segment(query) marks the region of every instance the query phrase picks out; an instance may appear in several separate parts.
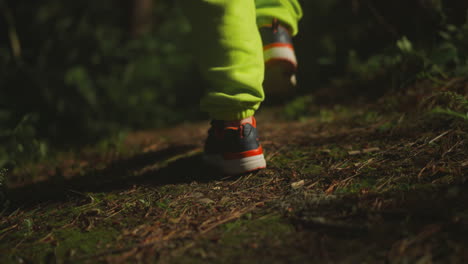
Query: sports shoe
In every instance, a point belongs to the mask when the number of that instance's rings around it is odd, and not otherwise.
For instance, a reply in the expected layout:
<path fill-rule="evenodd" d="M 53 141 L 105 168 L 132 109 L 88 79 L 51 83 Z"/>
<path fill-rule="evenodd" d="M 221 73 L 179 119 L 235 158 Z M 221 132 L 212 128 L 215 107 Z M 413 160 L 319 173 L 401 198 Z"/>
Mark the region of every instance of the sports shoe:
<path fill-rule="evenodd" d="M 263 154 L 263 150 L 258 138 L 256 125 L 256 121 L 254 117 L 250 117 L 239 121 L 228 122 L 217 120 L 212 121 L 211 126 L 208 132 L 208 137 L 205 143 L 205 149 L 204 160 L 209 164 L 220 169 L 225 173 L 231 175 L 236 175 L 254 171 L 261 169 L 266 168 L 266 162 Z"/>
<path fill-rule="evenodd" d="M 262 38 L 263 44 L 265 67 L 265 75 L 264 86 L 266 93 L 270 96 L 282 96 L 293 95 L 297 81 L 296 82 L 297 61 L 291 35 L 288 29 L 280 24 L 277 19 L 274 19 L 271 25 L 261 26 L 259 30 Z"/>

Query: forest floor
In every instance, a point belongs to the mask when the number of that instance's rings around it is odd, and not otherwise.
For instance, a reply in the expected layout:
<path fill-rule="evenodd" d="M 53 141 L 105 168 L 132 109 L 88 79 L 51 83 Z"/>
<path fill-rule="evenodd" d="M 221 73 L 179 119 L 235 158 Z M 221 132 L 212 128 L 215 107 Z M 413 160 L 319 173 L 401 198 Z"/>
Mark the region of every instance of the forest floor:
<path fill-rule="evenodd" d="M 122 141 L 112 140 L 105 146 L 89 147 L 78 153 L 63 153 L 52 160 L 24 167 L 9 175 L 9 206 L 0 219 L 0 263 L 92 263 L 96 262 L 127 263 L 141 262 L 178 263 L 468 263 L 468 120 L 452 111 L 428 111 L 444 103 L 453 107 L 459 98 L 466 98 L 467 81 L 454 79 L 444 86 L 427 89 L 425 83 L 401 94 L 387 95 L 372 103 L 346 104 L 318 109 L 308 108 L 311 97 L 303 97 L 283 108 L 265 110 L 258 115 L 259 129 L 268 164 L 268 169 L 238 177 L 224 176 L 204 166 L 200 159 L 208 123 L 185 124 L 168 129 L 131 133 Z M 285 120 L 284 114 L 295 117 L 296 121 Z"/>

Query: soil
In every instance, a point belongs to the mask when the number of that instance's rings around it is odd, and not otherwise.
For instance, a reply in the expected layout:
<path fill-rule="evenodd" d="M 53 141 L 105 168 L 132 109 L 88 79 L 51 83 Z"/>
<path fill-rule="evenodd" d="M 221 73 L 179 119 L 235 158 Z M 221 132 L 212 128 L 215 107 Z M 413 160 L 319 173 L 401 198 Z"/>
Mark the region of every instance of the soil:
<path fill-rule="evenodd" d="M 9 174 L 8 202 L 0 220 L 0 263 L 91 263 L 100 262 L 123 263 L 347 263 L 464 263 L 468 262 L 468 161 L 467 121 L 457 116 L 427 110 L 428 103 L 413 105 L 402 99 L 395 107 L 395 97 L 385 96 L 372 103 L 329 106 L 318 109 L 299 106 L 302 99 L 283 107 L 265 110 L 258 115 L 258 125 L 269 168 L 242 176 L 226 176 L 204 165 L 201 158 L 208 122 L 186 124 L 162 130 L 134 132 L 118 143 L 111 139 L 105 147 L 88 147 L 78 152 L 62 153 L 53 159 L 21 168 Z M 435 102 L 440 91 L 436 89 L 423 96 Z M 283 113 L 292 111 L 296 117 L 292 120 L 285 119 Z"/>

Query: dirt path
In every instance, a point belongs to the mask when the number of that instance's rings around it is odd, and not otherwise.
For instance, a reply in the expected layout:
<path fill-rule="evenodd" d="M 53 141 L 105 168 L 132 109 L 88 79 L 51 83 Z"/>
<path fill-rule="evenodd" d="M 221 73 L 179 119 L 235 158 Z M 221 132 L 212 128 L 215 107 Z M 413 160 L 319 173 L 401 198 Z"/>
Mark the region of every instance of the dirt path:
<path fill-rule="evenodd" d="M 269 166 L 267 170 L 239 177 L 225 177 L 206 168 L 199 158 L 208 124 L 187 124 L 164 130 L 140 132 L 129 135 L 120 147 L 102 152 L 88 150 L 79 155 L 66 155 L 52 164 L 42 164 L 14 175 L 10 194 L 13 210 L 6 212 L 0 221 L 0 263 L 98 262 L 223 263 L 442 263 L 462 263 L 468 261 L 468 200 L 467 187 L 468 155 L 466 123 L 450 119 L 425 119 L 405 113 L 385 113 L 374 111 L 372 106 L 357 108 L 335 108 L 310 115 L 302 121 L 281 121 L 274 112 L 268 111 L 259 116 L 259 127 Z M 14 181 L 29 180 L 30 184 L 15 185 Z"/>

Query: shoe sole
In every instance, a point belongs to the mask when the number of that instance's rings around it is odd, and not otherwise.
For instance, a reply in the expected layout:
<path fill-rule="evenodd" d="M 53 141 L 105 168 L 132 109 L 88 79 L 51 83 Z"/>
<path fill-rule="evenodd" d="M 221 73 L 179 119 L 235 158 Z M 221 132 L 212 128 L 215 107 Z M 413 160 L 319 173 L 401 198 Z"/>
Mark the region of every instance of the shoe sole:
<path fill-rule="evenodd" d="M 223 173 L 230 175 L 237 175 L 255 171 L 266 168 L 266 161 L 263 154 L 235 160 L 227 160 L 223 159 L 221 155 L 204 155 L 203 160 L 208 164 L 215 167 L 221 169 Z"/>

